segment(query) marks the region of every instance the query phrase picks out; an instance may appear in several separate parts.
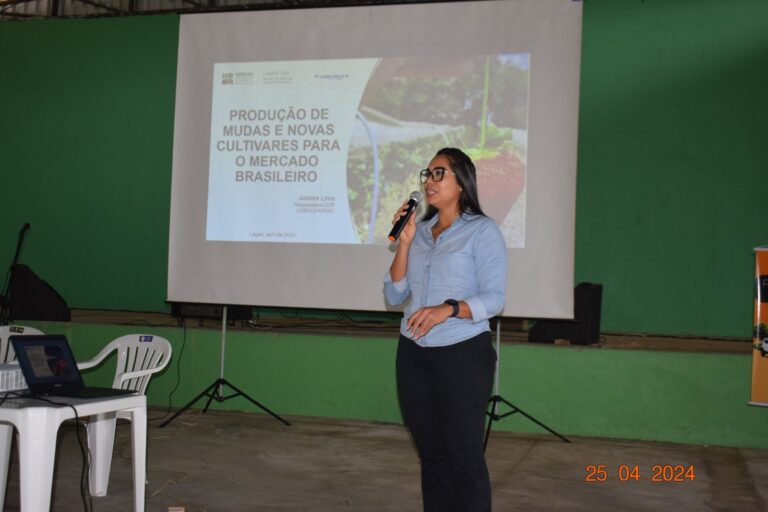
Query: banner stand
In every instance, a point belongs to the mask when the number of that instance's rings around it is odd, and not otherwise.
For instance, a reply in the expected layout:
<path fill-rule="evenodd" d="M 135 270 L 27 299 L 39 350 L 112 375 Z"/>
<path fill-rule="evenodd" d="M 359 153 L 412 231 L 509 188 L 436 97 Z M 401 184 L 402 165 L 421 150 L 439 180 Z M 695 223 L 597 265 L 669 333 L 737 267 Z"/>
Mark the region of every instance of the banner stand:
<path fill-rule="evenodd" d="M 768 246 L 755 247 L 755 262 L 756 268 L 753 337 L 753 346 L 751 399 L 749 405 L 768 407 Z"/>

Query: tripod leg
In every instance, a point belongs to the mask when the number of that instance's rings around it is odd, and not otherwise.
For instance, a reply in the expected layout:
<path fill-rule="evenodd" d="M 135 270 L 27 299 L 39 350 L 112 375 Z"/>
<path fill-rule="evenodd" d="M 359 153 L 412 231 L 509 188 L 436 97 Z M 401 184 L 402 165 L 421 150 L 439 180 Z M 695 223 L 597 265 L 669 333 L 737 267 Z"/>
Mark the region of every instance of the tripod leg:
<path fill-rule="evenodd" d="M 207 412 L 213 399 L 216 398 L 219 402 L 223 401 L 221 398 L 221 385 L 226 382 L 219 377 L 209 389 L 212 391 L 208 394 L 208 400 L 205 406 L 202 411 L 203 414 Z"/>
<path fill-rule="evenodd" d="M 496 419 L 496 406 L 499 398 L 496 394 L 488 400 L 491 404 L 491 410 L 488 414 L 489 417 L 484 441 L 484 451 L 486 450 L 493 421 Z"/>
<path fill-rule="evenodd" d="M 567 443 L 570 443 L 570 440 L 569 440 L 549 427 L 528 414 L 524 411 L 518 407 L 512 404 L 506 400 L 500 397 L 497 398 L 513 409 L 512 413 L 518 412 L 530 420 Z"/>
<path fill-rule="evenodd" d="M 566 438 L 560 434 L 521 410 L 517 410 L 522 414 L 530 420 L 548 431 L 559 438 L 566 443 L 570 443 L 570 440 Z"/>
<path fill-rule="evenodd" d="M 158 426 L 162 428 L 169 424 L 172 421 L 181 414 L 189 409 L 193 405 L 202 397 L 207 395 L 212 396 L 212 391 L 214 387 L 218 384 L 218 380 L 200 393 L 193 399 L 176 412 L 173 416 Z"/>
<path fill-rule="evenodd" d="M 291 425 L 290 423 L 270 410 L 230 383 L 225 379 L 221 379 L 222 383 L 228 386 L 234 390 L 239 394 L 272 416 L 276 419 L 280 421 L 287 426 Z"/>

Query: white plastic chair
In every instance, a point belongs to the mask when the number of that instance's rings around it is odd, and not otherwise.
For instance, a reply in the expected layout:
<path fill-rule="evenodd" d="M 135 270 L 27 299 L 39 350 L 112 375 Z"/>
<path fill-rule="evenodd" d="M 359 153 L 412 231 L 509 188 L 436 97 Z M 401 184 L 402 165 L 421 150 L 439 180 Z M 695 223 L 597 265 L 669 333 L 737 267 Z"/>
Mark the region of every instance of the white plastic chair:
<path fill-rule="evenodd" d="M 77 363 L 79 370 L 89 369 L 101 364 L 113 351 L 117 351 L 117 364 L 115 376 L 112 384 L 113 388 L 136 390 L 140 394 L 144 394 L 151 375 L 163 370 L 170 360 L 172 348 L 167 339 L 158 336 L 146 334 L 130 334 L 115 339 L 105 347 L 92 359 Z"/>
<path fill-rule="evenodd" d="M 9 341 L 9 337 L 15 335 L 41 335 L 43 333 L 37 329 L 31 327 L 16 325 L 5 325 L 0 327 L 0 363 L 8 363 L 16 360 L 16 355 Z"/>
<path fill-rule="evenodd" d="M 78 363 L 78 368 L 82 370 L 92 368 L 101 364 L 113 351 L 117 351 L 117 363 L 115 376 L 112 384 L 112 388 L 130 389 L 144 395 L 151 375 L 163 370 L 171 360 L 172 348 L 167 339 L 158 336 L 146 334 L 132 334 L 119 337 L 111 342 L 92 359 Z M 98 437 L 94 434 L 97 429 L 91 427 L 89 421 L 88 442 L 91 447 L 99 446 L 99 450 L 92 450 L 102 460 L 96 461 L 91 465 L 90 478 L 90 491 L 92 496 L 104 496 L 107 492 L 113 449 L 116 419 L 128 417 L 120 413 L 111 413 L 91 417 L 91 422 L 106 422 L 110 424 L 108 428 L 101 429 L 103 435 Z M 102 467 L 101 471 L 95 470 Z"/>

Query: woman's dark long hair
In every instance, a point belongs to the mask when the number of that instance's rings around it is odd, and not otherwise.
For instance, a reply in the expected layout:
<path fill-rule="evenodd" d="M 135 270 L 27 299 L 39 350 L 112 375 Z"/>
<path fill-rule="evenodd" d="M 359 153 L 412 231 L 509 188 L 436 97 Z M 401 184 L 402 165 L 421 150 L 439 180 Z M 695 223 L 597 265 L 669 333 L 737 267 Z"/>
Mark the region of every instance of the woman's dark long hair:
<path fill-rule="evenodd" d="M 452 170 L 462 191 L 459 198 L 459 209 L 461 214 L 468 213 L 485 216 L 480 206 L 477 188 L 476 168 L 471 159 L 462 150 L 455 148 L 443 148 L 436 153 L 435 157 L 442 155 L 448 159 Z M 428 220 L 438 213 L 437 209 L 431 205 L 427 207 L 423 220 Z"/>

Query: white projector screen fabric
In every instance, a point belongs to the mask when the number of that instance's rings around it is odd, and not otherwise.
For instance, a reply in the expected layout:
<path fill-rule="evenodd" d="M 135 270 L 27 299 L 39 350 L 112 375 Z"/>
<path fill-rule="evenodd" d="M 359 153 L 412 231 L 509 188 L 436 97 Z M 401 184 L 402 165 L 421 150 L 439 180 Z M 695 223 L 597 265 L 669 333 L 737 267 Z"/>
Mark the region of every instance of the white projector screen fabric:
<path fill-rule="evenodd" d="M 381 282 L 394 253 L 386 238 L 394 211 L 419 185 L 418 173 L 442 146 L 463 148 L 476 162 L 481 206 L 500 225 L 508 247 L 509 263 L 505 317 L 572 318 L 576 159 L 581 23 L 581 3 L 570 0 L 518 0 L 187 15 L 181 17 L 177 82 L 170 226 L 168 296 L 169 301 L 378 311 L 391 309 L 384 302 Z"/>

